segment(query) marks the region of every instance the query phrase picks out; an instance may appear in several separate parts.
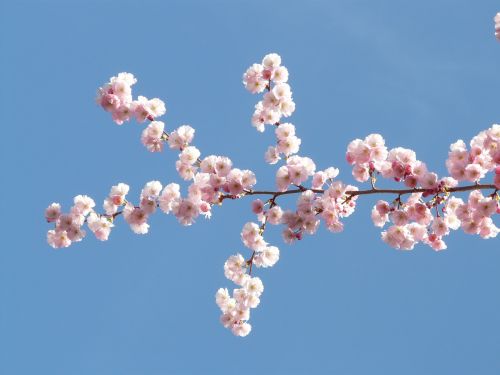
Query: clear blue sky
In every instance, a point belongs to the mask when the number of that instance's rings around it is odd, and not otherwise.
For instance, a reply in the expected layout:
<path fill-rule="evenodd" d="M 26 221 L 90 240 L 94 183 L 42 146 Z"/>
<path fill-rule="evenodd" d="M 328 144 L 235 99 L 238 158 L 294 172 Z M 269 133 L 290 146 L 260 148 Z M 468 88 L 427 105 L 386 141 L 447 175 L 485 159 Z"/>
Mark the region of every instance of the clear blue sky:
<path fill-rule="evenodd" d="M 187 122 L 197 129 L 195 144 L 206 155 L 214 153 L 230 156 L 237 166 L 255 170 L 259 188 L 272 188 L 275 169 L 263 163 L 263 152 L 274 140 L 272 133 L 259 134 L 248 121 L 258 98 L 245 91 L 240 80 L 245 69 L 271 51 L 279 53 L 288 69 L 297 109 L 292 119 L 302 140 L 302 154 L 314 158 L 320 169 L 333 165 L 341 169 L 340 179 L 352 181 L 344 156 L 348 141 L 374 132 L 383 133 L 390 147 L 410 147 L 431 167 L 442 174 L 449 144 L 459 138 L 467 140 L 500 119 L 500 44 L 494 40 L 492 18 L 500 8 L 496 1 L 127 1 L 0 1 L 0 98 L 3 135 L 0 140 L 2 162 L 0 280 L 0 374 L 402 374 L 500 374 L 500 240 L 486 241 L 457 232 L 448 238 L 448 250 L 438 253 L 420 245 L 412 252 L 398 252 L 384 245 L 368 214 L 376 198 L 360 199 L 357 212 L 346 221 L 346 231 L 335 235 L 323 229 L 292 247 L 282 244 L 277 227 L 265 234 L 267 240 L 283 249 L 276 267 L 258 272 L 266 287 L 260 306 L 251 312 L 252 334 L 243 340 L 221 327 L 213 293 L 221 286 L 233 286 L 223 275 L 223 261 L 236 251 L 245 251 L 238 236 L 244 223 L 253 219 L 248 201 L 229 202 L 208 221 L 201 219 L 193 227 L 180 227 L 172 216 L 154 215 L 149 236 L 135 236 L 121 220 L 105 244 L 91 237 L 67 249 L 55 251 L 46 244 L 43 211 L 54 200 L 68 208 L 76 194 L 88 194 L 100 203 L 114 183 L 127 182 L 134 197 L 146 181 L 157 179 L 165 183 L 179 180 L 174 169 L 176 153 L 149 154 L 139 141 L 142 127 L 133 122 L 119 128 L 94 102 L 95 89 L 119 71 L 133 72 L 139 79 L 134 92 L 164 99 L 169 110 L 164 119 L 169 130 Z"/>

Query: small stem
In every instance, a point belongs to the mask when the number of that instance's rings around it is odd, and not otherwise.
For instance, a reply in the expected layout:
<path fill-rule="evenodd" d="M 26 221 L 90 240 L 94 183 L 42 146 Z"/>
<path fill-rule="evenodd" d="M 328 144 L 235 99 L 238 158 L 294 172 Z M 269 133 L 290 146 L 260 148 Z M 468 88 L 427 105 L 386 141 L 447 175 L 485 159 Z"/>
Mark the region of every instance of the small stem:
<path fill-rule="evenodd" d="M 254 250 L 251 257 L 248 261 L 247 259 L 247 263 L 249 266 L 249 273 L 248 273 L 251 277 L 253 262 L 253 260 L 256 252 Z"/>

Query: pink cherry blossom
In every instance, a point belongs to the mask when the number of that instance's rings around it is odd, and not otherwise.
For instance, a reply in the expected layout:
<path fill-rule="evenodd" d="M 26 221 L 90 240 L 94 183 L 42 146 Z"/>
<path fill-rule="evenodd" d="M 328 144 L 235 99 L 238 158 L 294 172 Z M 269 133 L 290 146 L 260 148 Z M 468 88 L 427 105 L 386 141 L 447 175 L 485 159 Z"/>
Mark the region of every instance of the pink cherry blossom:
<path fill-rule="evenodd" d="M 163 137 L 164 131 L 164 123 L 160 121 L 152 121 L 143 131 L 141 137 L 141 141 L 148 150 L 152 152 L 162 152 L 164 145 Z"/>
<path fill-rule="evenodd" d="M 123 215 L 125 219 L 130 226 L 133 231 L 138 234 L 144 234 L 148 232 L 149 228 L 149 223 L 147 225 L 148 215 L 143 209 L 139 207 L 135 207 L 131 204 L 127 203 L 123 211 Z"/>
<path fill-rule="evenodd" d="M 180 223 L 187 226 L 193 224 L 195 220 L 200 214 L 200 208 L 198 203 L 188 198 L 186 199 L 181 199 L 174 204 L 172 208 L 172 211 L 177 218 Z"/>
<path fill-rule="evenodd" d="M 250 67 L 249 67 L 243 76 L 243 82 L 246 88 L 253 94 L 260 93 L 265 89 L 267 82 L 262 76 L 263 70 L 263 66 L 260 64 L 254 64 Z"/>
<path fill-rule="evenodd" d="M 264 207 L 264 203 L 259 199 L 257 199 L 252 202 L 252 212 L 256 213 L 254 214 L 259 214 L 263 212 Z"/>
<path fill-rule="evenodd" d="M 274 246 L 268 246 L 263 250 L 255 255 L 253 259 L 253 263 L 258 267 L 263 267 L 265 268 L 274 266 L 279 259 L 279 249 Z"/>
<path fill-rule="evenodd" d="M 71 241 L 68 236 L 66 231 L 64 230 L 49 230 L 47 234 L 47 240 L 48 244 L 54 248 L 60 248 L 67 247 L 71 245 Z"/>
<path fill-rule="evenodd" d="M 192 141 L 194 137 L 195 130 L 188 125 L 182 125 L 177 129 L 169 135 L 168 142 L 170 148 L 178 149 L 181 150 L 185 147 L 189 145 Z"/>
<path fill-rule="evenodd" d="M 111 231 L 111 229 L 114 225 L 107 217 L 99 216 L 95 213 L 91 213 L 87 219 L 89 229 L 93 232 L 97 239 L 104 241 L 108 240 L 109 235 Z"/>
<path fill-rule="evenodd" d="M 245 224 L 241 233 L 241 237 L 244 245 L 253 250 L 258 251 L 263 251 L 267 245 L 262 236 L 260 231 L 261 231 L 258 225 L 250 222 Z"/>
<path fill-rule="evenodd" d="M 87 215 L 95 206 L 95 203 L 93 199 L 85 195 L 79 195 L 74 198 L 74 206 L 77 210 L 77 212 L 83 215 Z"/>
<path fill-rule="evenodd" d="M 55 222 L 60 217 L 61 213 L 61 208 L 60 204 L 56 203 L 51 203 L 53 204 L 49 205 L 45 211 L 45 217 L 48 223 L 49 222 Z"/>

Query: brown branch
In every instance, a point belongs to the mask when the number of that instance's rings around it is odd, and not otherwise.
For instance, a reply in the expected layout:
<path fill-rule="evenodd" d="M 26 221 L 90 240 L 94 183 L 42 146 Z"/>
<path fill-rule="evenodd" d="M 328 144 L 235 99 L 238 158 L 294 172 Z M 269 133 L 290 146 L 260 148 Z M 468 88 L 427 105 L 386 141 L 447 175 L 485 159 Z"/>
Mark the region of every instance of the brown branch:
<path fill-rule="evenodd" d="M 376 194 L 393 194 L 402 195 L 414 193 L 422 193 L 432 191 L 432 189 L 419 188 L 407 189 L 381 189 L 373 188 L 368 190 L 363 190 L 345 191 L 346 195 L 354 196 Z M 491 184 L 475 184 L 471 185 L 451 188 L 447 188 L 442 192 L 461 192 L 475 190 L 496 189 L 495 185 Z M 295 194 L 303 192 L 303 188 L 298 189 L 288 190 L 283 192 L 267 191 L 245 191 L 245 195 L 272 195 L 277 197 L 282 195 Z M 323 193 L 326 191 L 322 189 L 307 189 L 317 193 Z"/>
<path fill-rule="evenodd" d="M 256 252 L 257 251 L 253 251 L 253 252 L 251 256 L 246 262 L 249 267 L 249 270 L 248 275 L 251 276 L 252 272 L 253 260 L 255 256 Z"/>

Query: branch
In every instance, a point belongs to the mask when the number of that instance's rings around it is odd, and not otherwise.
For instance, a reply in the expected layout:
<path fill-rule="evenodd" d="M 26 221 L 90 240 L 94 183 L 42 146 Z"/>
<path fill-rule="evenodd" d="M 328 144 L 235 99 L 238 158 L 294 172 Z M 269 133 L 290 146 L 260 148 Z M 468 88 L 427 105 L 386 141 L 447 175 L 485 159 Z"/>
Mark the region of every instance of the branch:
<path fill-rule="evenodd" d="M 416 193 L 432 192 L 432 190 L 422 188 L 406 189 L 381 189 L 373 188 L 368 190 L 346 191 L 346 195 L 354 196 L 376 194 L 395 194 L 402 195 Z M 492 189 L 496 190 L 495 185 L 491 184 L 476 184 L 472 185 L 451 188 L 447 188 L 442 192 L 460 192 L 476 190 Z M 267 191 L 245 191 L 245 195 L 272 195 L 276 197 L 283 195 L 302 193 L 305 189 L 299 188 L 299 189 L 288 190 L 283 192 Z M 312 191 L 315 193 L 323 193 L 326 191 L 322 189 L 306 189 Z M 223 197 L 231 197 L 235 197 L 226 195 Z"/>

